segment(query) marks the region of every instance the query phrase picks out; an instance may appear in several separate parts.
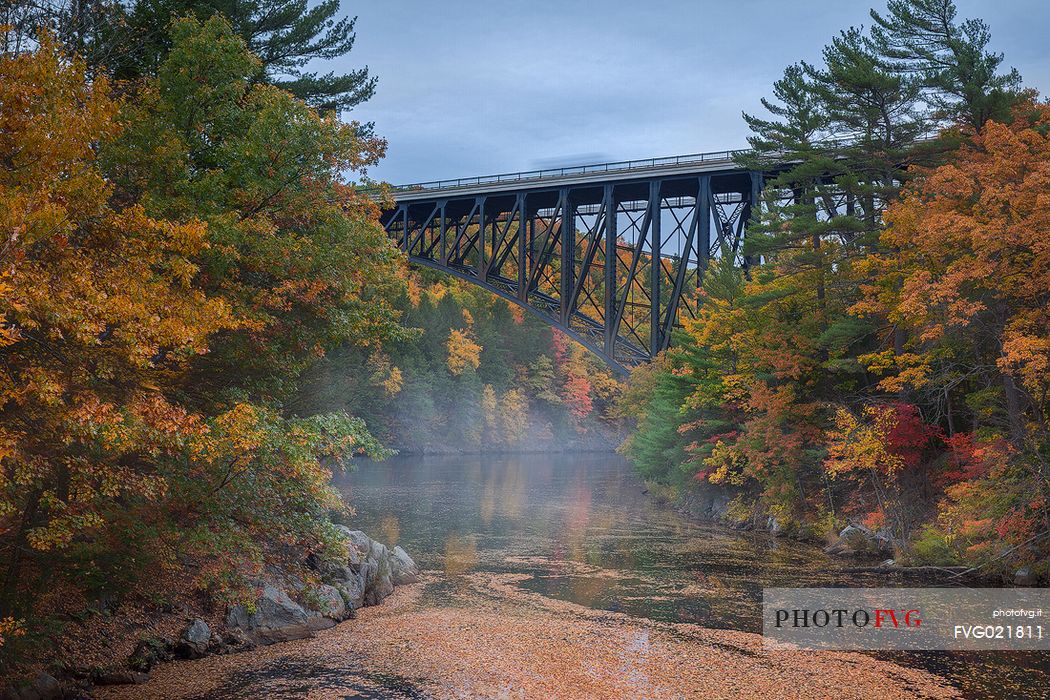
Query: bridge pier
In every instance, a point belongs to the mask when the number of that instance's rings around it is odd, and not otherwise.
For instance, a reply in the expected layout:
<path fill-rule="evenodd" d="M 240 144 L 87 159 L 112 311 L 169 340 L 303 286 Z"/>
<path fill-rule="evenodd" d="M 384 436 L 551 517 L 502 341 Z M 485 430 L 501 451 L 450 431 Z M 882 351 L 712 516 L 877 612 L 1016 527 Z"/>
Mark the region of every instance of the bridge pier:
<path fill-rule="evenodd" d="M 614 324 L 614 319 L 616 315 L 616 284 L 618 203 L 615 196 L 615 187 L 611 184 L 604 184 L 603 189 L 603 198 L 606 215 L 604 223 L 604 289 L 603 300 L 604 312 L 602 321 L 604 325 L 604 338 L 603 347 L 605 355 L 612 358 L 615 354 L 615 346 L 616 336 Z"/>

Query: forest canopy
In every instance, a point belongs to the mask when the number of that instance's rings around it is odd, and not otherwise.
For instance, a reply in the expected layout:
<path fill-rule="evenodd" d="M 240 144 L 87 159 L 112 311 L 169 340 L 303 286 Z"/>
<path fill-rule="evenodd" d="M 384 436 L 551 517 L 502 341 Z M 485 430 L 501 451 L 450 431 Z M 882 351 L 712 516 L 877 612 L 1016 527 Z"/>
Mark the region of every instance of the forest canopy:
<path fill-rule="evenodd" d="M 849 28 L 831 40 L 818 64 L 789 65 L 764 104 L 767 115 L 745 115 L 753 150 L 740 158 L 741 165 L 766 170 L 788 163 L 767 180 L 762 204 L 753 215 L 741 256 L 754 263 L 746 269 L 725 254 L 706 271 L 698 319 L 686 323 L 673 348 L 651 366 L 637 370 L 625 395 L 639 427 L 623 448 L 644 476 L 687 493 L 719 490 L 733 497 L 725 516 L 819 539 L 832 536 L 848 523 L 868 529 L 904 562 L 971 565 L 989 573 L 1031 564 L 1045 569 L 1050 545 L 1050 442 L 1048 435 L 1050 336 L 1050 283 L 1044 273 L 1050 261 L 1050 108 L 1021 87 L 1020 76 L 989 49 L 990 31 L 981 20 L 959 20 L 952 0 L 890 0 L 886 12 L 871 11 L 871 29 Z"/>
<path fill-rule="evenodd" d="M 319 76 L 304 69 L 310 59 L 346 53 L 353 43 L 352 20 L 333 20 L 339 4 L 332 0 L 303 13 L 305 2 L 279 0 L 270 3 L 112 2 L 7 4 L 0 15 L 5 50 L 0 60 L 0 224 L 0 347 L 4 369 L 0 392 L 0 665 L 45 648 L 66 619 L 109 599 L 151 601 L 188 591 L 225 604 L 250 597 L 252 580 L 271 565 L 297 566 L 305 556 L 347 546 L 332 524 L 350 515 L 331 478 L 358 457 L 384 458 L 393 446 L 415 450 L 520 449 L 588 435 L 590 416 L 612 420 L 619 386 L 601 362 L 512 305 L 460 282 L 414 272 L 378 222 L 379 206 L 360 186 L 387 146 L 369 127 L 337 114 L 369 96 L 375 83 L 364 70 L 343 76 Z M 616 444 L 611 434 L 590 432 L 590 439 Z"/>

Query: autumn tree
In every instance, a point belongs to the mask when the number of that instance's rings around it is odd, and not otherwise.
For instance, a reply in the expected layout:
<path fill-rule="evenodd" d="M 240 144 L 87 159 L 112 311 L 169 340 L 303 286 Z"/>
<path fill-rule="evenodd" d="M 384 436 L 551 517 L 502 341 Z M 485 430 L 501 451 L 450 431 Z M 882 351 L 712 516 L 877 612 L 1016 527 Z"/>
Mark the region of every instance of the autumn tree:
<path fill-rule="evenodd" d="M 956 527 L 964 517 L 987 522 L 983 534 L 970 533 L 975 540 L 1005 536 L 1024 539 L 1050 527 L 1045 508 L 1048 479 L 1045 455 L 1050 388 L 1047 294 L 1050 284 L 1050 208 L 1046 193 L 1050 190 L 1050 106 L 1028 103 L 1017 106 L 1010 125 L 990 121 L 959 154 L 956 161 L 927 173 L 887 214 L 886 244 L 898 252 L 871 260 L 878 276 L 854 311 L 881 314 L 910 329 L 907 353 L 891 358 L 875 355 L 869 358 L 872 370 L 884 375 L 883 384 L 892 390 L 904 385 L 919 393 L 943 418 L 950 434 L 973 432 L 987 453 L 988 477 L 953 491 L 957 505 L 948 510 Z M 995 500 L 996 506 L 979 518 L 977 510 Z M 1008 455 L 995 446 L 1000 440 L 1009 444 Z M 1006 521 L 1025 525 L 1008 528 Z"/>
<path fill-rule="evenodd" d="M 471 327 L 473 321 L 468 321 L 466 326 L 461 329 L 450 329 L 447 344 L 447 363 L 449 371 L 454 375 L 462 375 L 467 369 L 477 370 L 480 363 L 481 346 L 475 341 Z M 464 310 L 464 318 L 471 319 L 468 311 Z"/>
<path fill-rule="evenodd" d="M 290 418 L 283 410 L 302 370 L 336 343 L 375 346 L 401 332 L 389 299 L 398 289 L 399 255 L 377 224 L 375 208 L 343 182 L 344 173 L 378 157 L 379 145 L 361 140 L 358 129 L 318 115 L 282 90 L 250 82 L 257 63 L 221 18 L 203 24 L 187 19 L 172 27 L 172 50 L 156 77 L 137 86 L 136 100 L 117 101 L 103 75 L 88 79 L 83 61 L 65 54 L 46 33 L 35 50 L 0 57 L 0 229 L 8 233 L 3 249 L 0 305 L 5 382 L 0 392 L 0 622 L 4 629 L 29 629 L 17 621 L 61 612 L 88 594 L 150 590 L 173 577 L 221 596 L 231 594 L 286 546 L 315 551 L 340 545 L 327 514 L 341 503 L 330 485 L 331 469 L 362 451 L 378 458 L 385 453 L 360 420 L 341 413 Z"/>
<path fill-rule="evenodd" d="M 941 446 L 939 429 L 924 422 L 916 405 L 900 403 L 868 403 L 857 415 L 845 407 L 839 407 L 827 436 L 827 456 L 824 462 L 825 471 L 833 479 L 852 479 L 858 485 L 848 503 L 843 504 L 843 510 L 873 530 L 886 529 L 900 543 L 930 514 L 921 508 L 910 507 L 917 503 L 928 504 L 930 493 L 922 494 L 925 498 L 915 498 L 904 492 L 917 487 L 930 486 L 927 471 L 931 457 Z"/>
<path fill-rule="evenodd" d="M 37 52 L 0 57 L 0 102 L 5 105 L 0 133 L 0 227 L 8 234 L 3 249 L 4 384 L 0 422 L 3 438 L 0 519 L 0 545 L 4 559 L 1 606 L 8 612 L 16 607 L 20 587 L 44 571 L 27 572 L 25 564 L 104 528 L 108 510 L 125 498 L 159 499 L 166 487 L 148 456 L 165 433 L 186 420 L 185 413 L 164 396 L 176 377 L 208 347 L 208 336 L 237 326 L 228 305 L 195 287 L 200 257 L 209 246 L 205 224 L 191 219 L 181 223 L 152 218 L 141 206 L 111 207 L 112 188 L 98 168 L 95 144 L 118 133 L 117 110 L 105 78 L 86 83 L 83 63 L 67 58 L 46 34 Z"/>
<path fill-rule="evenodd" d="M 384 142 L 362 137 L 356 125 L 319 114 L 281 89 L 251 81 L 259 64 L 224 19 L 214 17 L 203 24 L 190 18 L 176 22 L 171 29 L 173 47 L 157 74 L 124 109 L 122 117 L 130 126 L 103 154 L 115 182 L 129 196 L 142 197 L 151 213 L 178 220 L 196 217 L 207 222 L 211 244 L 202 262 L 203 280 L 210 292 L 223 298 L 241 321 L 237 331 L 223 335 L 194 365 L 194 384 L 221 388 L 224 397 L 249 396 L 262 401 L 284 401 L 294 392 L 298 375 L 328 348 L 345 341 L 376 348 L 382 340 L 402 333 L 390 301 L 403 287 L 399 252 L 376 222 L 376 205 L 345 183 L 344 176 L 372 164 L 383 154 Z"/>

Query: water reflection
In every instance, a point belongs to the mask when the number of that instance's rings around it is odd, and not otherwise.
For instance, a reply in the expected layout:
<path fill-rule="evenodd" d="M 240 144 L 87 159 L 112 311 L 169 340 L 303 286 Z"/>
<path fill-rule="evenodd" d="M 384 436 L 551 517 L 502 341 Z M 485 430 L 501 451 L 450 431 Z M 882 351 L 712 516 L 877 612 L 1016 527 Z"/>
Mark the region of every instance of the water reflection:
<path fill-rule="evenodd" d="M 529 455 L 492 458 L 474 456 L 396 458 L 380 465 L 366 465 L 341 480 L 356 510 L 354 525 L 405 547 L 423 567 L 459 576 L 475 569 L 531 575 L 523 585 L 534 592 L 594 607 L 665 620 L 698 622 L 711 626 L 758 631 L 761 588 L 766 585 L 842 583 L 837 564 L 812 547 L 794 544 L 782 548 L 773 538 L 692 522 L 646 496 L 640 483 L 621 459 L 612 455 Z"/>
<path fill-rule="evenodd" d="M 460 576 L 472 570 L 477 565 L 477 548 L 475 536 L 471 535 L 462 537 L 454 533 L 446 536 L 444 554 L 444 571 L 447 576 L 452 577 Z"/>
<path fill-rule="evenodd" d="M 394 515 L 385 515 L 382 519 L 378 530 L 381 536 L 380 541 L 391 548 L 399 544 L 400 540 L 400 523 L 398 517 Z"/>
<path fill-rule="evenodd" d="M 357 511 L 352 524 L 391 545 L 400 543 L 424 569 L 445 572 L 448 583 L 429 587 L 424 594 L 435 600 L 466 583 L 465 575 L 477 570 L 525 575 L 520 585 L 529 591 L 573 603 L 660 620 L 697 623 L 710 627 L 760 632 L 761 593 L 764 586 L 894 585 L 882 577 L 845 571 L 852 562 L 827 557 L 816 547 L 756 533 L 743 533 L 691 521 L 643 494 L 643 486 L 621 459 L 612 455 L 530 455 L 506 457 L 402 457 L 377 465 L 367 464 L 339 481 Z M 1046 656 L 981 655 L 980 659 L 941 653 L 913 656 L 909 662 L 935 670 L 964 687 L 970 697 L 1019 697 L 1008 688 L 1050 687 Z M 1006 681 L 988 685 L 989 677 Z"/>

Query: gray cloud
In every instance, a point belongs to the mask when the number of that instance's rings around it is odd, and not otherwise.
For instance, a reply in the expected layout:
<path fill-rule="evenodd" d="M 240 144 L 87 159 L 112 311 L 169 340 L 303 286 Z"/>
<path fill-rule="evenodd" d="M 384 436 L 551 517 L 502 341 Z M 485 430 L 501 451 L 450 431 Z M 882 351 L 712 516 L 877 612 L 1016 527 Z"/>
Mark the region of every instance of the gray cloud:
<path fill-rule="evenodd" d="M 351 118 L 375 122 L 378 133 L 389 140 L 388 157 L 371 174 L 395 183 L 523 170 L 545 161 L 571 160 L 580 154 L 602 154 L 614 160 L 736 148 L 745 145 L 746 130 L 740 111 L 760 111 L 759 101 L 787 64 L 802 59 L 818 61 L 821 48 L 839 28 L 867 23 L 868 0 L 693 0 L 656 0 L 648 3 L 580 0 L 488 1 L 363 0 L 343 3 L 343 10 L 358 15 L 358 42 L 352 54 L 333 63 L 332 67 L 368 65 L 380 81 L 376 96 L 350 114 Z M 1044 87 L 1050 74 L 1045 38 L 1050 17 L 1045 0 L 958 0 L 961 16 L 980 16 L 991 24 L 995 49 L 1006 53 L 1006 62 L 1018 68 L 1029 86 Z"/>

